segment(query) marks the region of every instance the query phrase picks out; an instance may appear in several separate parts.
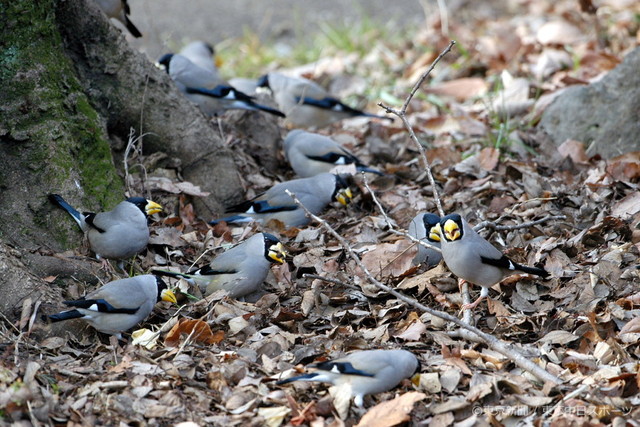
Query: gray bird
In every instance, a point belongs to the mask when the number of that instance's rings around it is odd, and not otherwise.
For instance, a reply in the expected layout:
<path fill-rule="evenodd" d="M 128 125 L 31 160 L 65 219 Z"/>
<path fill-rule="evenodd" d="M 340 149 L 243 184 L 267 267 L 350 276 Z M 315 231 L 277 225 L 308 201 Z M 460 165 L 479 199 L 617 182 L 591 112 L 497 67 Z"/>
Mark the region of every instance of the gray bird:
<path fill-rule="evenodd" d="M 368 113 L 349 107 L 336 98 L 331 96 L 326 90 L 314 82 L 303 78 L 290 77 L 276 72 L 272 72 L 258 79 L 258 87 L 267 88 L 271 90 L 274 100 L 286 116 L 287 123 L 294 127 L 322 127 L 342 119 L 360 116 L 384 119 L 393 121 L 393 118 Z"/>
<path fill-rule="evenodd" d="M 422 240 L 440 249 L 440 239 L 439 230 L 440 216 L 429 213 L 419 213 L 411 222 L 408 229 L 408 234 L 417 239 Z M 424 264 L 429 268 L 435 267 L 442 259 L 442 254 L 438 251 L 418 244 L 418 252 L 413 260 L 413 265 Z"/>
<path fill-rule="evenodd" d="M 50 321 L 55 322 L 78 318 L 82 319 L 99 331 L 110 335 L 114 335 L 121 339 L 121 333 L 128 330 L 147 318 L 152 311 L 155 304 L 161 300 L 176 303 L 175 294 L 167 288 L 166 284 L 162 279 L 151 274 L 147 274 L 114 281 L 108 283 L 78 300 L 64 301 L 64 304 L 74 309 L 47 316 Z"/>
<path fill-rule="evenodd" d="M 143 36 L 133 23 L 129 20 L 130 8 L 126 0 L 96 0 L 98 5 L 109 18 L 114 18 L 120 21 L 134 37 L 139 38 Z"/>
<path fill-rule="evenodd" d="M 197 285 L 205 297 L 218 290 L 223 289 L 228 291 L 230 298 L 240 298 L 258 290 L 268 275 L 270 267 L 273 263 L 283 264 L 287 255 L 281 242 L 274 236 L 268 233 L 259 233 L 215 257 L 209 265 L 187 273 L 180 273 L 154 269 L 153 273 L 165 276 L 185 278 L 189 283 Z"/>
<path fill-rule="evenodd" d="M 369 167 L 363 163 L 355 156 L 329 137 L 315 133 L 307 132 L 303 130 L 297 129 L 289 132 L 287 136 L 284 140 L 284 149 L 285 155 L 295 173 L 300 177 L 304 178 L 313 176 L 321 173 L 330 172 L 337 166 L 342 165 L 354 164 L 358 172 L 368 172 L 383 175 L 380 171 Z"/>
<path fill-rule="evenodd" d="M 183 47 L 179 53 L 181 55 L 185 57 L 194 64 L 218 76 L 218 66 L 215 56 L 215 51 L 213 46 L 206 42 L 197 40 L 190 43 Z"/>
<path fill-rule="evenodd" d="M 309 381 L 326 382 L 338 387 L 348 383 L 351 388 L 351 393 L 355 398 L 354 402 L 359 407 L 363 407 L 363 399 L 365 395 L 373 394 L 390 390 L 399 384 L 403 379 L 411 377 L 420 371 L 420 364 L 416 356 L 411 351 L 399 350 L 375 350 L 357 351 L 349 354 L 342 358 L 310 365 L 315 371 L 310 373 L 279 381 L 275 384 L 281 385 L 296 381 Z"/>
<path fill-rule="evenodd" d="M 221 221 L 229 223 L 242 223 L 257 221 L 265 224 L 273 219 L 281 221 L 287 227 L 301 227 L 311 222 L 304 212 L 284 190 L 288 190 L 295 195 L 306 208 L 315 215 L 319 215 L 333 200 L 337 201 L 346 206 L 353 197 L 345 177 L 328 173 L 324 173 L 308 178 L 302 178 L 283 182 L 275 185 L 264 193 L 249 201 L 230 207 L 226 212 L 238 212 L 238 214 L 209 222 L 214 225 Z"/>
<path fill-rule="evenodd" d="M 185 46 L 179 53 L 195 64 L 219 76 L 218 69 L 222 63 L 218 56 L 215 56 L 215 50 L 210 44 L 203 41 L 193 41 Z M 252 96 L 256 94 L 257 84 L 257 79 L 236 77 L 224 82 L 239 91 Z"/>
<path fill-rule="evenodd" d="M 462 309 L 469 309 L 478 305 L 482 299 L 488 297 L 488 289 L 508 276 L 519 271 L 539 276 L 545 278 L 549 276 L 548 272 L 541 268 L 531 267 L 518 264 L 511 260 L 489 242 L 474 231 L 472 227 L 458 214 L 451 214 L 441 218 L 440 224 L 441 248 L 443 259 L 450 271 L 460 279 L 462 283 L 467 282 L 482 286 L 482 290 L 479 298 L 471 304 L 464 305 Z"/>
<path fill-rule="evenodd" d="M 169 53 L 164 55 L 159 59 L 158 64 L 165 69 L 179 89 L 191 101 L 196 104 L 205 115 L 213 116 L 229 109 L 240 109 L 266 112 L 280 117 L 284 117 L 283 113 L 275 109 L 256 103 L 253 98 L 236 89 L 220 78 L 218 74 L 198 66 L 182 55 Z"/>
<path fill-rule="evenodd" d="M 106 259 L 122 260 L 130 258 L 145 249 L 149 240 L 149 230 L 147 222 L 148 216 L 162 211 L 162 207 L 153 201 L 140 197 L 129 198 L 117 205 L 113 210 L 99 213 L 84 212 L 80 213 L 65 201 L 59 194 L 49 194 L 49 200 L 69 213 L 87 236 L 91 249 L 99 260 L 103 260 L 103 266 L 108 266 Z"/>

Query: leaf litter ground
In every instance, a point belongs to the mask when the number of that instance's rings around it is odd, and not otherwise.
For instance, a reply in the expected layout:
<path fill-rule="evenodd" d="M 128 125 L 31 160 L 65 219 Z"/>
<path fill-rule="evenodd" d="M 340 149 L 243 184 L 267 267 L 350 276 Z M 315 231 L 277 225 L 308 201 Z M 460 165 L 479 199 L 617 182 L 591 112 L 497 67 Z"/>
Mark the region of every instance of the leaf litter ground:
<path fill-rule="evenodd" d="M 458 54 L 450 54 L 436 70 L 434 80 L 411 103 L 408 117 L 427 149 L 446 212 L 460 212 L 474 225 L 486 220 L 498 225 L 514 225 L 557 214 L 567 218 L 507 232 L 485 228 L 481 233 L 519 263 L 543 265 L 552 275 L 547 281 L 511 276 L 491 291 L 491 298 L 473 312 L 477 327 L 513 345 L 565 382 L 560 387 L 541 383 L 500 354 L 461 338 L 452 324 L 410 308 L 372 286 L 340 247 L 317 223 L 297 231 L 273 227 L 292 255 L 285 265 L 274 267 L 261 293 L 239 302 L 218 294 L 193 302 L 201 296 L 184 282 L 178 284 L 184 293 L 180 308 L 160 304 L 143 326 L 159 333 L 130 337 L 127 345 L 119 344 L 79 324 L 54 331 L 37 321 L 30 300 L 19 323 L 2 323 L 3 351 L 0 368 L 0 416 L 29 425 L 170 425 L 189 420 L 201 425 L 355 425 L 381 426 L 403 423 L 443 426 L 455 423 L 507 425 L 549 422 L 556 425 L 633 425 L 638 418 L 640 303 L 638 256 L 640 237 L 640 158 L 636 152 L 606 160 L 588 153 L 582 141 L 567 141 L 559 147 L 549 147 L 533 127 L 549 98 L 567 85 L 585 83 L 613 68 L 638 41 L 637 4 L 608 0 L 596 15 L 580 12 L 574 2 L 515 2 L 519 9 L 460 11 L 460 25 L 450 19 L 450 32 L 457 35 Z M 359 176 L 357 197 L 349 208 L 330 208 L 322 217 L 346 238 L 375 277 L 427 305 L 457 315 L 462 301 L 454 278 L 442 265 L 428 271 L 410 264 L 416 250 L 407 239 L 392 234 Z M 417 152 L 402 125 L 352 120 L 321 131 L 342 143 L 368 163 L 390 173 L 370 183 L 388 216 L 405 230 L 415 213 L 435 210 L 432 194 Z M 346 409 L 339 395 L 330 397 L 325 386 L 310 383 L 278 388 L 274 383 L 281 373 L 355 349 L 407 347 L 421 358 L 423 376 L 417 388 L 407 381 L 392 391 L 366 398 L 366 410 Z M 174 170 L 155 170 L 147 183 L 172 214 L 152 224 L 153 238 L 147 254 L 138 258 L 135 268 L 144 272 L 157 265 L 184 268 L 202 264 L 256 228 L 208 227 L 189 201 L 201 195 L 198 188 L 178 180 Z M 447 42 L 435 17 L 428 28 L 400 50 L 381 41 L 364 60 L 348 55 L 315 65 L 315 72 L 337 80 L 336 62 L 340 72 L 378 79 L 381 72 L 402 76 L 382 98 L 400 100 Z M 231 143 L 247 187 L 257 192 L 292 176 L 284 164 L 266 173 L 249 151 Z M 83 288 L 73 285 L 63 298 L 81 297 Z M 413 64 L 400 71 L 397 64 Z"/>

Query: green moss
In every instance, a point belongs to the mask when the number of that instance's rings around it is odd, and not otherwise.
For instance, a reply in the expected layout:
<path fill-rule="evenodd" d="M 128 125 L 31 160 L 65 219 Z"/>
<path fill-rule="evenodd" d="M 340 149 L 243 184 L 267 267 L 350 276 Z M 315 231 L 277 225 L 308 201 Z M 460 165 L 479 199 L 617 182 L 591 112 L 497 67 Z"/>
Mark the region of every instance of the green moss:
<path fill-rule="evenodd" d="M 81 186 L 87 198 L 83 207 L 112 207 L 123 198 L 123 185 L 115 170 L 109 146 L 99 115 L 91 106 L 75 74 L 74 66 L 65 54 L 55 15 L 56 0 L 24 0 L 16 2 L 4 2 L 0 9 L 0 19 L 3 23 L 0 33 L 0 122 L 6 131 L 1 151 L 19 166 L 12 166 L 30 172 L 27 176 L 35 187 L 47 182 L 48 192 L 57 192 L 75 187 L 74 180 Z M 69 224 L 53 221 L 50 217 L 34 215 L 22 224 L 17 224 L 16 229 L 28 234 L 34 233 L 32 222 L 44 228 L 52 228 L 56 239 L 77 247 L 78 237 L 77 232 L 72 232 Z M 37 206 L 41 197 L 43 206 L 47 203 L 45 194 L 32 194 L 39 200 L 29 202 Z M 8 176 L 3 184 L 9 186 L 16 185 Z M 13 235 L 12 230 L 2 230 Z"/>

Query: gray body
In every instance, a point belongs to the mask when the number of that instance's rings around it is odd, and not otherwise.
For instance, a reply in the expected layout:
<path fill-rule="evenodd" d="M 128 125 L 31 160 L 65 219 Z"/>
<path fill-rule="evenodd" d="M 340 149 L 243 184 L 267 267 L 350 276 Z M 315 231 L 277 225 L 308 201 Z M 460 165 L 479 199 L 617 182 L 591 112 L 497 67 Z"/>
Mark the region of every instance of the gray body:
<path fill-rule="evenodd" d="M 149 240 L 149 230 L 145 214 L 136 206 L 131 203 L 124 201 L 116 206 L 113 210 L 96 214 L 94 221 L 94 225 L 105 231 L 101 232 L 92 227 L 82 228 L 86 231 L 91 248 L 98 258 L 117 259 L 128 259 L 145 249 Z"/>
<path fill-rule="evenodd" d="M 219 71 L 214 62 L 213 49 L 210 45 L 202 41 L 193 41 L 182 48 L 179 54 L 185 57 L 197 66 L 209 72 L 217 77 L 220 81 L 224 81 L 219 76 Z"/>
<path fill-rule="evenodd" d="M 284 140 L 284 149 L 285 155 L 296 175 L 303 178 L 313 176 L 322 173 L 331 172 L 336 166 L 354 163 L 361 164 L 355 156 L 339 144 L 326 136 L 297 129 L 291 131 Z M 314 159 L 311 157 L 322 157 L 333 154 L 340 156 L 345 156 L 334 163 Z"/>
<path fill-rule="evenodd" d="M 207 296 L 220 289 L 227 290 L 231 298 L 240 298 L 258 290 L 266 278 L 272 264 L 265 256 L 265 243 L 263 233 L 259 233 L 215 257 L 209 265 L 212 270 L 227 271 L 235 271 L 231 273 L 209 275 L 191 274 L 182 276 L 192 280 L 200 289 L 203 294 Z"/>
<path fill-rule="evenodd" d="M 335 121 L 348 117 L 347 115 L 332 111 L 318 108 L 313 106 L 301 105 L 296 99 L 297 96 L 321 99 L 329 96 L 328 92 L 316 83 L 306 79 L 286 76 L 283 74 L 273 72 L 268 74 L 269 81 L 269 85 L 272 91 L 274 99 L 282 112 L 286 115 L 286 121 L 296 127 L 309 127 L 313 126 L 320 127 L 325 126 Z"/>
<path fill-rule="evenodd" d="M 95 214 L 93 218 L 93 227 L 88 221 L 92 213 L 81 213 L 71 206 L 60 196 L 56 194 L 50 194 L 49 199 L 54 203 L 65 210 L 77 223 L 86 234 L 91 248 L 99 259 L 103 258 L 121 260 L 129 258 L 144 250 L 149 240 L 149 231 L 147 223 L 147 215 L 135 204 L 128 200 L 118 204 L 113 210 Z M 154 203 L 147 200 L 140 199 L 147 203 Z"/>
<path fill-rule="evenodd" d="M 499 282 L 509 275 L 513 274 L 518 271 L 545 277 L 549 274 L 543 269 L 525 266 L 513 262 L 504 256 L 502 252 L 496 248 L 492 244 L 475 232 L 465 219 L 461 218 L 463 226 L 463 238 L 453 241 L 448 241 L 444 236 L 444 230 L 442 230 L 442 238 L 441 249 L 443 258 L 450 271 L 460 278 L 477 285 L 487 288 Z M 499 260 L 503 259 L 505 267 L 500 267 L 484 262 L 481 257 L 493 260 Z"/>
<path fill-rule="evenodd" d="M 186 92 L 186 87 L 213 89 L 217 86 L 227 84 L 227 82 L 220 78 L 217 72 L 212 72 L 193 63 L 185 56 L 178 54 L 174 54 L 170 61 L 169 74 L 172 79 L 189 100 L 196 104 L 206 115 L 211 116 L 230 108 L 235 108 L 234 103 L 237 101 L 223 99 L 199 94 L 191 94 Z"/>
<path fill-rule="evenodd" d="M 141 37 L 142 35 L 132 22 L 129 19 L 129 7 L 126 0 L 96 0 L 96 2 L 106 15 L 110 18 L 118 19 L 128 30 L 134 37 Z"/>
<path fill-rule="evenodd" d="M 442 254 L 434 249 L 428 248 L 418 244 L 418 251 L 413 260 L 413 265 L 424 264 L 429 268 L 436 266 L 442 259 Z M 440 242 L 432 241 L 428 239 L 428 233 L 425 227 L 423 219 L 424 213 L 421 213 L 413 218 L 408 228 L 408 234 L 415 238 L 426 242 L 439 248 L 440 248 Z"/>
<path fill-rule="evenodd" d="M 418 360 L 414 354 L 405 350 L 368 350 L 353 352 L 344 357 L 320 364 L 310 366 L 318 369 L 312 373 L 282 381 L 284 383 L 295 381 L 311 381 L 326 382 L 338 386 L 349 384 L 357 406 L 363 406 L 363 397 L 367 395 L 387 391 L 398 385 L 403 379 L 411 377 L 417 370 L 419 366 Z M 345 374 L 334 368 L 336 364 L 347 362 L 357 370 L 372 376 Z"/>
<path fill-rule="evenodd" d="M 283 182 L 275 185 L 253 201 L 266 201 L 272 206 L 288 206 L 293 209 L 270 213 L 257 213 L 247 212 L 240 214 L 261 222 L 265 223 L 272 219 L 276 219 L 282 222 L 288 227 L 299 227 L 307 224 L 311 221 L 305 214 L 304 210 L 295 204 L 293 200 L 284 190 L 288 190 L 293 193 L 307 209 L 315 215 L 319 215 L 331 202 L 337 186 L 337 176 L 328 172 L 308 178 L 301 178 Z"/>
<path fill-rule="evenodd" d="M 119 308 L 138 309 L 134 314 L 100 312 L 96 309 L 78 308 L 69 311 L 77 311 L 83 315 L 82 319 L 99 331 L 107 334 L 119 336 L 121 332 L 128 330 L 147 318 L 152 311 L 159 298 L 159 291 L 156 277 L 152 275 L 141 275 L 133 277 L 110 282 L 85 296 L 85 300 L 104 300 L 114 307 Z"/>
<path fill-rule="evenodd" d="M 166 54 L 159 60 L 160 64 L 165 66 L 170 76 L 182 93 L 191 101 L 196 104 L 205 115 L 212 116 L 229 109 L 239 109 L 255 111 L 263 111 L 280 117 L 284 116 L 281 112 L 270 107 L 258 104 L 249 96 L 239 91 L 220 78 L 218 74 L 195 64 L 186 57 L 179 54 Z"/>

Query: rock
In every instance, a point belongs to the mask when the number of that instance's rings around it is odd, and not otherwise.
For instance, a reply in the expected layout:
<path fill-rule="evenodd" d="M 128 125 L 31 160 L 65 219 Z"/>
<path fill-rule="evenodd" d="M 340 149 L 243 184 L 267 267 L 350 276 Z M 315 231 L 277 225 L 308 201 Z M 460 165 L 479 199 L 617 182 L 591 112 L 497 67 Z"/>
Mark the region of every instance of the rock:
<path fill-rule="evenodd" d="M 606 158 L 610 158 L 626 152 L 638 150 L 638 135 L 640 135 L 640 66 L 640 48 L 637 48 L 625 57 L 624 61 L 600 80 L 587 86 L 574 86 L 567 89 L 553 101 L 543 114 L 539 127 L 557 147 L 568 139 L 578 140 L 584 143 L 589 155 L 599 154 Z"/>

